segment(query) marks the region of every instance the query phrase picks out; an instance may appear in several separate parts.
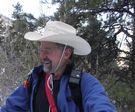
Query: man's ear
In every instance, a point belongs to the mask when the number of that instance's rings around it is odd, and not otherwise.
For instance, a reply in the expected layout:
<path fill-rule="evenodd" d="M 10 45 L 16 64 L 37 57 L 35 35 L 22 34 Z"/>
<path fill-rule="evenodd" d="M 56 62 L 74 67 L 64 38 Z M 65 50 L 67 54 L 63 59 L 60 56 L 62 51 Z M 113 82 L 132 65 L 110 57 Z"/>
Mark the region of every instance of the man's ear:
<path fill-rule="evenodd" d="M 65 57 L 64 55 L 65 59 L 69 59 L 71 57 L 72 53 L 72 49 L 68 48 L 65 50 L 65 55 L 64 53 Z"/>

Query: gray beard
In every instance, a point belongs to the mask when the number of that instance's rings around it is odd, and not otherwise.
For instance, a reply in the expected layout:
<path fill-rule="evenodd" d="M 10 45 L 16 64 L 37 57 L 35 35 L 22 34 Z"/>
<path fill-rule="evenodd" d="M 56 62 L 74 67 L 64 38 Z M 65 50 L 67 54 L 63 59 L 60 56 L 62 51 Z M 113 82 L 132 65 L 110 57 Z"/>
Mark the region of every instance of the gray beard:
<path fill-rule="evenodd" d="M 47 73 L 54 73 L 55 72 L 55 68 L 52 67 L 52 65 L 51 61 L 44 61 L 43 66 L 43 71 Z"/>
<path fill-rule="evenodd" d="M 45 72 L 49 72 L 50 71 L 49 68 L 43 65 L 43 71 Z"/>

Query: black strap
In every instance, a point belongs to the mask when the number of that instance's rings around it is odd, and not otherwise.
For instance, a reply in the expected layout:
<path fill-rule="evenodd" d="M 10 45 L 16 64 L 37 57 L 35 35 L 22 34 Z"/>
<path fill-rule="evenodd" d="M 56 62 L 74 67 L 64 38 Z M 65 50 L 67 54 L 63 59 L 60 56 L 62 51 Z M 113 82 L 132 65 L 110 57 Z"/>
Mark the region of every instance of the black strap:
<path fill-rule="evenodd" d="M 75 103 L 78 107 L 80 110 L 80 112 L 83 112 L 82 97 L 80 83 L 81 85 L 80 81 L 81 83 L 81 78 L 82 74 L 81 71 L 73 70 L 71 73 L 69 80 L 69 86 L 71 90 L 71 95 L 73 96 L 69 97 L 69 100 L 73 99 Z"/>
<path fill-rule="evenodd" d="M 28 94 L 30 97 L 32 90 L 32 85 L 33 81 L 32 74 L 31 72 L 28 76 L 27 80 L 28 84 Z"/>
<path fill-rule="evenodd" d="M 42 67 L 40 66 L 36 67 L 28 73 L 27 83 L 28 82 L 28 94 L 31 95 L 32 89 L 33 88 L 33 78 L 34 76 L 33 75 L 37 75 L 38 76 L 38 83 L 40 83 L 41 77 L 43 75 L 43 70 L 42 70 Z M 33 70 L 36 71 L 39 70 L 39 72 L 37 74 L 33 74 Z M 37 84 L 38 85 L 38 84 Z M 36 88 L 35 89 L 36 89 Z M 36 91 L 36 90 L 35 91 Z"/>

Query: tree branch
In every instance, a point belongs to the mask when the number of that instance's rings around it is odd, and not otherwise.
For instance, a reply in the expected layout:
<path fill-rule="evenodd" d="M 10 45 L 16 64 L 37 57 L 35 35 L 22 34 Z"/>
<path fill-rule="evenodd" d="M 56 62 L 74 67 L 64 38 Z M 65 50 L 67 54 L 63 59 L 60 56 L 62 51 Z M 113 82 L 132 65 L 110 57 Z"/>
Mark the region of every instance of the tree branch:
<path fill-rule="evenodd" d="M 134 38 L 134 36 L 130 34 L 127 30 L 124 29 L 122 25 L 121 26 L 121 31 L 127 35 L 129 37 Z"/>
<path fill-rule="evenodd" d="M 132 16 L 134 17 L 134 13 L 133 13 L 130 11 L 124 8 L 111 8 L 105 7 L 107 8 L 101 8 L 95 9 L 91 9 L 91 13 L 95 13 L 108 12 L 114 12 L 114 11 L 119 13 L 123 13 L 123 12 L 127 13 Z"/>
<path fill-rule="evenodd" d="M 119 52 L 131 55 L 131 53 L 130 52 L 118 49 L 118 53 Z"/>

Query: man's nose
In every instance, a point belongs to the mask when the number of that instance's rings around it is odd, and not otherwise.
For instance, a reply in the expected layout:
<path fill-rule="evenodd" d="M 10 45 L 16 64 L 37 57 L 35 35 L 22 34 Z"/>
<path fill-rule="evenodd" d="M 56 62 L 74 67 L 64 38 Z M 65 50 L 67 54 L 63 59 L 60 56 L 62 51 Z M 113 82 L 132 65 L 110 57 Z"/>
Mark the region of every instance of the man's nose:
<path fill-rule="evenodd" d="M 40 58 L 42 59 L 46 59 L 48 57 L 48 53 L 46 53 L 40 52 Z"/>

